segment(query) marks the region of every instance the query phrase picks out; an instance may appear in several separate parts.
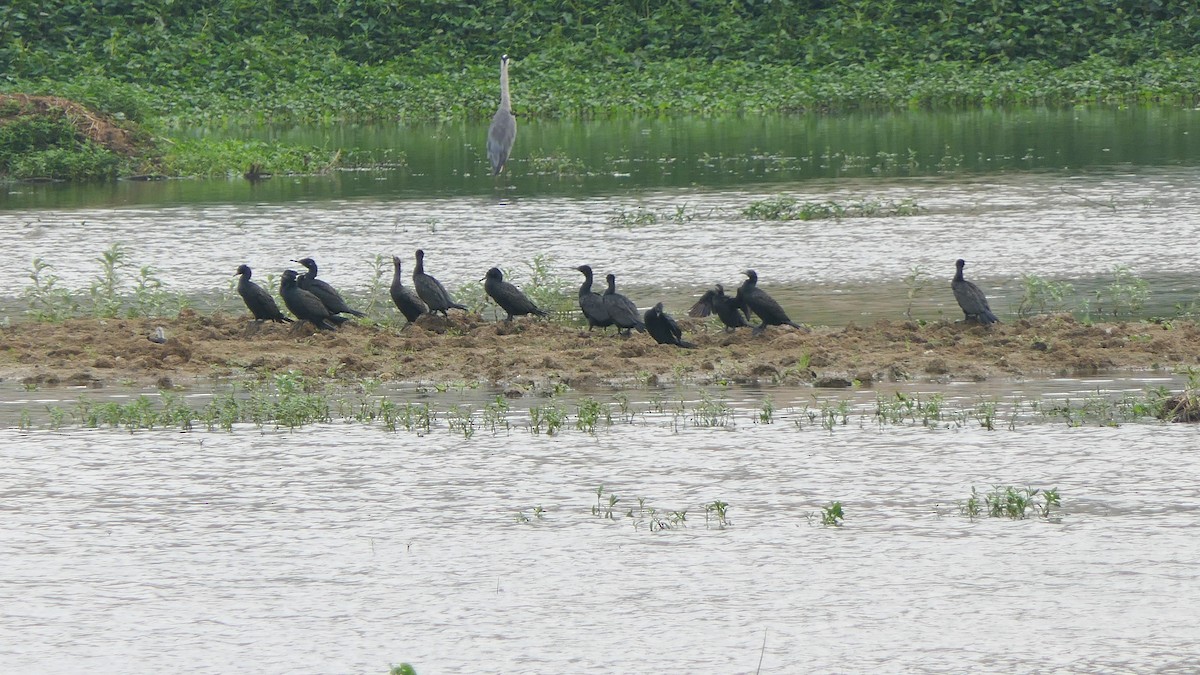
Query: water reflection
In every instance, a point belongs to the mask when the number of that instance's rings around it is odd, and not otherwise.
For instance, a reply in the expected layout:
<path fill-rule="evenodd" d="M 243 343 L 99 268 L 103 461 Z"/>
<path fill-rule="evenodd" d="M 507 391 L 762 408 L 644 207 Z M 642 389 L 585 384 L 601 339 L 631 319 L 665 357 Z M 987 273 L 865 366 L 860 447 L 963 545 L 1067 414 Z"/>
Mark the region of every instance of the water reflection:
<path fill-rule="evenodd" d="M 254 184 L 241 179 L 201 181 L 121 182 L 114 185 L 16 185 L 0 198 L 0 208 L 36 208 L 227 202 L 249 203 L 376 197 L 399 200 L 477 195 L 497 200 L 546 195 L 604 195 L 641 189 L 714 188 L 823 179 L 993 173 L 1001 171 L 1077 171 L 1099 167 L 1193 165 L 1200 156 L 1200 112 L 1172 107 L 1080 107 L 1064 109 L 980 110 L 949 112 L 912 111 L 795 116 L 623 119 L 596 121 L 525 120 L 506 176 L 496 181 L 489 175 L 484 148 L 486 123 L 413 126 L 349 124 L 325 127 L 196 130 L 195 134 L 269 139 L 314 146 L 331 153 L 336 149 L 392 168 L 375 171 L 340 172 L 318 177 L 280 177 Z"/>

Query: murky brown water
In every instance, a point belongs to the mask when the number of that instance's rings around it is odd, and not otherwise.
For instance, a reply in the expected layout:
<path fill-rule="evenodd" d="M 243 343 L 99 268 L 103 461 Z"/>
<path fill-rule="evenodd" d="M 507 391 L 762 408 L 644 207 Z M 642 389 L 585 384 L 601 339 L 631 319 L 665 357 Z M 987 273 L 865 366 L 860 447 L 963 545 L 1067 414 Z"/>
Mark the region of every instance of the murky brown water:
<path fill-rule="evenodd" d="M 340 423 L 279 432 L 0 431 L 0 501 L 7 515 L 0 536 L 0 670 L 7 672 L 163 672 L 186 662 L 192 672 L 383 672 L 389 663 L 411 661 L 419 672 L 758 672 L 780 672 L 917 671 L 1188 672 L 1199 636 L 1196 543 L 1198 427 L 1152 423 L 1072 428 L 1053 420 L 1023 420 L 1013 428 L 880 426 L 869 418 L 874 392 L 821 393 L 826 402 L 846 399 L 854 410 L 847 425 L 795 424 L 822 402 L 807 390 L 771 389 L 777 410 L 773 424 L 755 423 L 764 391 L 735 389 L 712 394 L 732 408 L 726 427 L 705 427 L 671 409 L 678 397 L 694 410 L 699 391 L 630 392 L 636 416 L 590 435 L 570 427 L 556 436 L 530 434 L 520 400 L 509 415 L 510 430 L 452 433 L 440 417 L 427 434 Z M 944 394 L 950 407 L 985 400 L 1063 399 L 1140 390 L 1164 380 L 1115 379 L 1024 382 L 1007 391 L 974 385 L 923 386 L 917 395 Z M 998 484 L 1059 489 L 1064 502 L 1051 520 L 968 519 L 957 508 L 974 486 L 983 492 Z M 813 515 L 834 500 L 845 506 L 844 527 L 822 528 Z M 686 528 L 650 532 L 651 508 L 659 518 L 686 509 Z M 435 394 L 435 406 L 486 401 L 489 391 Z M 705 504 L 728 502 L 728 528 L 705 527 Z M 612 520 L 593 514 L 599 485 L 619 498 Z M 26 393 L 26 403 L 73 399 L 74 391 Z M 10 391 L 8 410 L 23 396 Z"/>

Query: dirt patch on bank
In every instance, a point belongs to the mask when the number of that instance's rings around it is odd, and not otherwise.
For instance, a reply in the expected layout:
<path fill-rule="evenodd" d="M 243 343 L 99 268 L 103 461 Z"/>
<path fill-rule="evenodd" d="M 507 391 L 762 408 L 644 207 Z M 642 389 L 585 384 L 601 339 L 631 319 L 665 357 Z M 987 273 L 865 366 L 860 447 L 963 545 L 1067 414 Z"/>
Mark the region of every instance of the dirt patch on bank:
<path fill-rule="evenodd" d="M 149 139 L 124 127 L 116 120 L 109 116 L 92 110 L 81 104 L 66 98 L 54 96 L 36 96 L 24 94 L 0 94 L 0 125 L 22 117 L 35 116 L 61 116 L 66 118 L 80 135 L 91 140 L 114 153 L 127 157 L 136 157 L 146 153 Z"/>
<path fill-rule="evenodd" d="M 985 328 L 966 324 L 880 321 L 870 326 L 817 327 L 810 333 L 775 327 L 756 337 L 744 329 L 730 335 L 712 324 L 682 320 L 687 337 L 700 346 L 692 351 L 657 344 L 644 333 L 627 338 L 547 322 L 522 320 L 510 325 L 458 314 L 448 320 L 428 316 L 407 330 L 350 324 L 337 331 L 315 332 L 307 325 L 257 324 L 239 315 L 200 315 L 187 310 L 175 320 L 79 319 L 60 324 L 20 323 L 0 329 L 0 378 L 28 384 L 194 386 L 216 378 L 262 377 L 291 369 L 313 377 L 376 377 L 384 380 L 433 383 L 484 382 L 521 391 L 559 381 L 578 388 L 677 381 L 703 384 L 717 382 L 807 383 L 823 387 L 853 386 L 854 382 L 979 380 L 1033 376 L 1083 376 L 1109 371 L 1163 369 L 1200 364 L 1200 330 L 1194 322 L 1166 324 L 1125 323 L 1085 325 L 1068 316 L 1045 317 Z M 167 338 L 161 345 L 147 338 L 161 325 Z"/>

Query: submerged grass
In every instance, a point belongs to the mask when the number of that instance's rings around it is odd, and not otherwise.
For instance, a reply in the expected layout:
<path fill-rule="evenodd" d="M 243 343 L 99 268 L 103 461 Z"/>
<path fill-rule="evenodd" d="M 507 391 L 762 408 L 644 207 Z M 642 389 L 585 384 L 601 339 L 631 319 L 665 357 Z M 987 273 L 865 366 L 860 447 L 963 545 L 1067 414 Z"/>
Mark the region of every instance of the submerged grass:
<path fill-rule="evenodd" d="M 861 200 L 845 203 L 832 201 L 810 202 L 800 202 L 792 197 L 780 196 L 752 202 L 742 210 L 742 215 L 747 218 L 757 220 L 783 221 L 854 218 L 861 217 L 883 217 L 910 216 L 918 214 L 921 209 L 914 200 L 904 199 L 899 201 Z"/>
<path fill-rule="evenodd" d="M 507 434 L 517 425 L 532 434 L 552 436 L 571 431 L 594 435 L 612 430 L 614 424 L 664 425 L 675 433 L 687 433 L 689 429 L 733 428 L 742 415 L 754 425 L 769 425 L 781 420 L 799 432 L 817 430 L 831 434 L 843 428 L 917 427 L 934 431 L 978 427 L 991 432 L 1038 424 L 1064 424 L 1071 427 L 1200 420 L 1200 369 L 1191 369 L 1187 385 L 1178 393 L 1158 385 L 1139 394 L 1098 391 L 1080 397 L 1015 400 L 989 399 L 947 401 L 944 395 L 900 392 L 877 394 L 873 403 L 851 398 L 818 397 L 801 407 L 778 408 L 769 395 L 754 407 L 736 408 L 705 390 L 697 401 L 652 396 L 642 404 L 633 404 L 626 393 L 617 393 L 609 403 L 587 395 L 567 400 L 561 387 L 525 410 L 515 409 L 502 393 L 479 407 L 455 399 L 439 410 L 428 400 L 415 400 L 382 391 L 379 379 L 335 380 L 287 371 L 231 386 L 197 406 L 170 389 L 120 402 L 79 398 L 74 407 L 52 406 L 17 410 L 21 428 L 32 428 L 36 422 L 55 430 L 69 425 L 130 429 L 231 430 L 240 423 L 262 428 L 293 429 L 315 423 L 344 422 L 380 426 L 386 430 L 426 434 L 443 429 L 468 441 L 480 433 Z M 456 398 L 477 386 L 472 383 L 442 383 L 418 388 L 415 395 L 423 398 L 445 394 Z"/>

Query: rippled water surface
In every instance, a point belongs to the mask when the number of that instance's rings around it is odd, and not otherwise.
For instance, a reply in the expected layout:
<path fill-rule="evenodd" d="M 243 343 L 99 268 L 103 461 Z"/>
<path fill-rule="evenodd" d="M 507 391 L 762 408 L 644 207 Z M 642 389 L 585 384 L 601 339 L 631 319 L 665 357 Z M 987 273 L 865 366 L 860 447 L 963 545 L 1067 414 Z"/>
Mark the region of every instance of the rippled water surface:
<path fill-rule="evenodd" d="M 245 425 L 229 431 L 46 429 L 55 406 L 69 410 L 78 396 L 128 403 L 139 391 L 0 387 L 0 673 L 385 672 L 389 663 L 412 662 L 419 673 L 1162 672 L 1193 672 L 1200 635 L 1199 428 L 1150 422 L 1072 427 L 1058 414 L 1004 413 L 1028 401 L 1141 396 L 1147 387 L 1181 388 L 1182 377 L 896 385 L 909 395 L 941 394 L 962 414 L 936 426 L 878 424 L 872 414 L 878 392 L 773 388 L 717 390 L 719 426 L 704 426 L 702 391 L 627 391 L 633 412 L 589 434 L 574 427 L 578 391 L 565 394 L 572 417 L 559 435 L 531 434 L 529 408 L 545 400 L 517 400 L 501 426 L 467 435 L 449 428 L 451 405 L 479 411 L 498 392 L 465 388 L 434 395 L 400 384 L 388 393 L 401 401 L 434 400 L 439 413 L 429 431 L 385 431 L 377 425 L 333 423 L 286 431 Z M 455 290 L 497 264 L 520 282 L 535 254 L 551 256 L 552 271 L 573 287 L 580 263 L 616 273 L 623 290 L 644 307 L 660 299 L 678 314 L 710 283 L 737 284 L 749 266 L 796 319 L 817 324 L 902 316 L 910 300 L 916 317 L 958 316 L 947 283 L 960 256 L 1005 319 L 1016 309 L 1023 273 L 1072 282 L 1079 301 L 1106 285 L 1114 265 L 1129 265 L 1150 287 L 1146 313 L 1170 315 L 1197 298 L 1195 215 L 1200 209 L 1196 111 L 1082 110 L 717 121 L 706 120 L 524 125 L 510 177 L 482 176 L 481 129 L 252 131 L 329 147 L 365 147 L 396 164 L 388 169 L 310 177 L 77 187 L 10 185 L 0 200 L 0 322 L 22 318 L 32 259 L 48 261 L 59 286 L 84 297 L 100 271 L 99 254 L 115 242 L 127 248 L 126 289 L 144 265 L 173 293 L 239 310 L 229 279 L 243 261 L 265 282 L 304 254 L 319 260 L 323 277 L 358 299 L 372 286 L 375 257 L 426 249 L 429 270 Z M 959 504 L 997 485 L 1059 488 L 1063 503 L 1047 520 L 967 519 Z M 917 214 L 786 222 L 752 220 L 742 212 L 757 201 L 781 196 L 804 202 L 918 204 Z M 843 527 L 822 527 L 818 513 L 836 500 L 846 509 Z M 980 427 L 978 405 L 998 401 L 997 430 Z M 704 518 L 714 501 L 729 504 L 726 528 Z M 757 422 L 767 395 L 777 408 L 772 424 Z M 916 266 L 930 282 L 915 289 L 904 281 Z M 202 406 L 212 392 L 192 390 L 177 394 Z M 844 401 L 847 423 L 821 424 Z M 677 512 L 686 512 L 686 526 L 657 530 Z M 616 410 L 613 391 L 589 392 Z"/>
<path fill-rule="evenodd" d="M 731 390 L 716 397 L 731 407 L 725 426 L 705 427 L 693 413 L 671 413 L 675 397 L 695 411 L 698 392 L 632 392 L 632 415 L 589 435 L 570 426 L 554 436 L 532 434 L 520 401 L 496 432 L 484 428 L 468 439 L 437 418 L 427 434 L 352 424 L 319 425 L 290 433 L 245 428 L 224 432 L 0 431 L 0 497 L 6 516 L 0 535 L 0 670 L 7 672 L 165 672 L 185 663 L 190 672 L 383 672 L 389 663 L 412 662 L 420 673 L 485 672 L 1001 672 L 1044 671 L 1189 672 L 1200 635 L 1200 567 L 1196 547 L 1199 500 L 1196 426 L 1149 423 L 1072 428 L 1052 419 L 1026 420 L 988 432 L 974 422 L 937 429 L 876 424 L 870 414 L 874 392 L 849 392 L 850 420 L 827 430 L 806 414 L 834 396 L 773 389 L 777 411 L 771 424 L 757 423 L 763 391 Z M 1049 520 L 967 519 L 958 510 L 974 486 L 983 492 L 996 484 L 1058 488 L 1064 500 Z M 1003 394 L 1004 399 L 1084 397 L 1091 391 L 1139 391 L 1152 380 L 1031 382 Z M 931 386 L 953 407 L 998 395 L 989 385 Z M 842 528 L 821 527 L 817 513 L 834 500 L 846 509 Z M 651 520 L 686 510 L 686 527 L 651 531 Z M 705 520 L 705 504 L 728 503 L 725 528 Z M 609 494 L 619 497 L 612 519 L 604 517 Z"/>
<path fill-rule="evenodd" d="M 620 287 L 646 308 L 661 298 L 673 312 L 713 282 L 735 287 L 749 267 L 800 321 L 838 324 L 857 318 L 897 317 L 909 304 L 904 279 L 917 267 L 929 282 L 913 295 L 914 316 L 957 315 L 947 284 L 956 258 L 968 259 L 967 275 L 983 285 L 1001 316 L 1016 309 L 1023 273 L 1075 283 L 1074 308 L 1110 282 L 1114 265 L 1126 265 L 1151 285 L 1146 313 L 1165 314 L 1200 297 L 1194 266 L 1200 242 L 1191 235 L 1200 206 L 1200 172 L 1192 142 L 1200 127 L 1195 111 L 1083 109 L 1056 111 L 869 115 L 751 120 L 630 121 L 586 124 L 530 123 L 511 175 L 495 180 L 470 163 L 481 128 L 367 129 L 356 127 L 271 133 L 295 141 L 405 154 L 408 168 L 267 180 L 172 181 L 155 185 L 73 188 L 15 185 L 0 200 L 0 241 L 11 263 L 0 268 L 0 309 L 17 312 L 33 258 L 51 263 L 61 286 L 83 294 L 100 271 L 97 257 L 114 242 L 127 248 L 127 285 L 141 266 L 150 265 L 167 290 L 239 306 L 229 292 L 231 275 L 241 262 L 251 264 L 261 281 L 276 277 L 295 258 L 310 255 L 320 262 L 323 276 L 351 295 L 367 292 L 375 275 L 374 258 L 398 254 L 410 267 L 416 247 L 428 251 L 428 268 L 454 291 L 495 264 L 521 282 L 534 255 L 549 255 L 559 279 L 574 285 L 579 263 L 617 274 Z M 785 222 L 748 219 L 742 212 L 753 203 L 782 196 L 808 203 L 895 205 L 907 201 L 919 206 L 917 214 Z M 581 163 L 550 181 L 535 160 L 544 155 L 571 157 Z"/>
<path fill-rule="evenodd" d="M 713 282 L 736 287 L 745 268 L 756 268 L 763 286 L 773 290 L 804 322 L 837 323 L 861 316 L 896 318 L 906 304 L 903 280 L 913 266 L 921 267 L 931 282 L 917 294 L 917 314 L 958 313 L 947 285 L 956 257 L 968 259 L 968 275 L 986 288 L 1000 314 L 1015 310 L 1023 273 L 1077 282 L 1082 296 L 1117 264 L 1129 265 L 1151 284 L 1153 302 L 1165 309 L 1200 297 L 1194 274 L 1200 241 L 1180 235 L 1200 209 L 1198 171 L 1190 168 L 1149 173 L 1110 173 L 1075 176 L 1014 174 L 972 179 L 851 180 L 770 186 L 770 190 L 681 190 L 585 198 L 464 198 L 393 201 L 383 199 L 275 204 L 237 204 L 18 212 L 0 211 L 0 241 L 12 262 L 46 257 L 63 286 L 83 290 L 100 272 L 99 254 L 113 242 L 123 242 L 132 266 L 152 265 L 167 288 L 194 296 L 228 291 L 233 270 L 246 261 L 264 278 L 291 265 L 289 259 L 312 255 L 321 264 L 322 276 L 347 292 L 363 292 L 374 276 L 374 256 L 399 254 L 411 269 L 413 249 L 427 250 L 427 268 L 452 289 L 477 279 L 494 264 L 521 278 L 534 254 L 548 255 L 563 282 L 577 284 L 579 263 L 616 273 L 622 289 L 644 307 L 664 296 L 675 311 Z M 804 201 L 914 200 L 925 209 L 918 215 L 787 222 L 751 220 L 740 215 L 746 205 L 782 194 Z M 25 263 L 0 268 L 0 284 L 12 304 L 29 281 Z M 617 217 L 640 209 L 664 216 L 649 225 L 623 225 Z M 685 209 L 685 223 L 670 220 L 677 207 Z"/>

